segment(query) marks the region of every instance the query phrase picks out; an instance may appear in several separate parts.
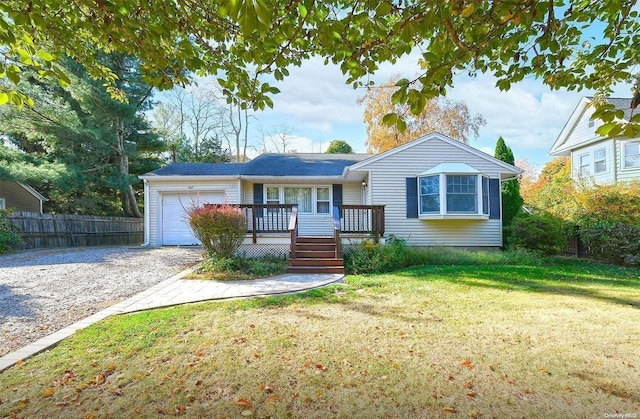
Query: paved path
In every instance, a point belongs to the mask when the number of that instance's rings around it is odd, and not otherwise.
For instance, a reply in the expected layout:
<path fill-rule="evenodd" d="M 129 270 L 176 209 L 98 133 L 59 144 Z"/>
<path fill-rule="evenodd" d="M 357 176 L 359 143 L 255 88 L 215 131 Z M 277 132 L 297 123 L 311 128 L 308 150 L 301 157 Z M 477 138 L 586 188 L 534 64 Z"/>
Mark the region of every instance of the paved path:
<path fill-rule="evenodd" d="M 16 363 L 55 345 L 79 330 L 87 327 L 112 315 L 128 313 L 149 309 L 207 301 L 284 294 L 298 292 L 324 286 L 343 281 L 344 275 L 338 274 L 289 274 L 263 279 L 243 281 L 224 281 L 186 280 L 180 279 L 191 271 L 187 270 L 123 301 L 30 344 L 19 350 L 7 354 L 0 359 L 0 372 Z"/>

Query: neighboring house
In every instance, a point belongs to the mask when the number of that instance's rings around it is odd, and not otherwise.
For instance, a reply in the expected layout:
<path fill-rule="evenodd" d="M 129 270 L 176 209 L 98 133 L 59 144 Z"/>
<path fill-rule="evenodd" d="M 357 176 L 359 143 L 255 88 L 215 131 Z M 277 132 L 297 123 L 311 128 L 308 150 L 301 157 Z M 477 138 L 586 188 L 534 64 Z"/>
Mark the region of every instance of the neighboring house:
<path fill-rule="evenodd" d="M 47 199 L 31 187 L 25 184 L 16 181 L 5 179 L 0 179 L 0 209 L 11 209 L 17 211 L 22 211 L 39 213 L 43 213 L 43 204 Z"/>
<path fill-rule="evenodd" d="M 187 223 L 185 210 L 194 203 L 223 203 L 240 204 L 247 220 L 249 232 L 241 251 L 250 253 L 260 249 L 276 249 L 294 255 L 306 236 L 327 236 L 335 244 L 335 237 L 344 245 L 366 238 L 387 238 L 392 235 L 405 240 L 411 245 L 497 248 L 502 246 L 502 229 L 500 181 L 516 178 L 521 170 L 473 148 L 442 135 L 433 133 L 379 155 L 351 154 L 264 154 L 247 163 L 235 164 L 198 164 L 176 163 L 141 176 L 144 181 L 145 213 L 145 243 L 150 246 L 175 245 L 190 245 L 198 243 Z"/>
<path fill-rule="evenodd" d="M 572 170 L 572 176 L 575 181 L 584 181 L 599 184 L 609 184 L 623 181 L 640 180 L 640 138 L 630 138 L 619 136 L 612 138 L 599 136 L 595 131 L 603 122 L 592 118 L 594 108 L 590 105 L 592 98 L 584 96 L 579 103 L 548 153 L 553 156 L 570 156 L 570 162 Z M 634 111 L 630 107 L 632 98 L 611 98 L 607 100 L 617 108 L 624 111 L 624 120 L 629 121 Z"/>

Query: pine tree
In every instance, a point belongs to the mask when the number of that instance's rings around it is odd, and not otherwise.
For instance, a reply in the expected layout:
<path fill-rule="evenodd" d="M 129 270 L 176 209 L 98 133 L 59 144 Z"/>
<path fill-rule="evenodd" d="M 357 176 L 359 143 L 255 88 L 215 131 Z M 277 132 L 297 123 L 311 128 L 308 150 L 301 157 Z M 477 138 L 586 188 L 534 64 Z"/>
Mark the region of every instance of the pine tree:
<path fill-rule="evenodd" d="M 502 184 L 503 227 L 508 227 L 516 215 L 521 211 L 523 200 L 520 194 L 520 185 L 518 180 L 510 180 Z M 503 138 L 499 137 L 496 144 L 495 153 L 495 157 L 500 160 L 513 165 L 515 162 L 514 156 L 511 148 L 506 145 Z"/>

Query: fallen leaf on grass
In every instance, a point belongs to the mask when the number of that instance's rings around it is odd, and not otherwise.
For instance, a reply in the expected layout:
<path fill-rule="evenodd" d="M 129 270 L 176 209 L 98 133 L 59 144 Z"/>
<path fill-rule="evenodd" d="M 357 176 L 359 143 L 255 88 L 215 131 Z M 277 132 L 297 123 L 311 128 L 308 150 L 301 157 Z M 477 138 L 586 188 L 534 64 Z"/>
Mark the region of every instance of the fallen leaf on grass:
<path fill-rule="evenodd" d="M 240 405 L 246 407 L 247 409 L 251 409 L 252 407 L 252 402 L 249 400 L 242 398 L 238 399 L 237 399 L 235 403 L 238 405 Z"/>
<path fill-rule="evenodd" d="M 473 392 L 468 392 L 467 395 L 469 398 L 475 398 L 476 394 L 476 393 L 472 391 Z"/>
<path fill-rule="evenodd" d="M 444 410 L 443 411 L 447 413 L 455 413 L 458 411 L 455 408 L 451 407 L 446 407 L 442 409 Z"/>
<path fill-rule="evenodd" d="M 551 375 L 551 372 L 550 372 L 544 368 L 540 368 L 540 371 L 547 375 Z"/>
<path fill-rule="evenodd" d="M 473 367 L 473 365 L 471 361 L 470 360 L 466 360 L 462 362 L 461 361 L 461 366 L 465 367 L 469 369 L 472 369 Z"/>
<path fill-rule="evenodd" d="M 53 388 L 49 387 L 45 389 L 43 393 L 43 396 L 46 398 L 53 396 L 54 392 Z"/>

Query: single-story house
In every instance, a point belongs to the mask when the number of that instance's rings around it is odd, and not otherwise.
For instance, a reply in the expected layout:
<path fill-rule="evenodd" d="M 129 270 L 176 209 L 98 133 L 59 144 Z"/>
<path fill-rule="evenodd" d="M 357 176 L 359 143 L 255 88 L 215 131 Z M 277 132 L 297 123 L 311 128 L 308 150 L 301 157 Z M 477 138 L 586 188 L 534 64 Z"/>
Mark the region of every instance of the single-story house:
<path fill-rule="evenodd" d="M 595 109 L 591 105 L 593 97 L 583 97 L 580 101 L 549 151 L 550 156 L 570 156 L 570 161 L 573 181 L 600 184 L 609 184 L 625 181 L 640 180 L 640 138 L 628 138 L 621 135 L 611 138 L 597 134 L 596 130 L 604 123 L 600 120 L 592 117 Z M 623 111 L 623 122 L 631 119 L 634 111 L 631 107 L 632 98 L 609 98 L 608 103 Z"/>
<path fill-rule="evenodd" d="M 43 203 L 49 200 L 28 185 L 9 179 L 0 179 L 0 209 L 10 209 L 18 211 L 41 213 L 43 212 Z"/>
<path fill-rule="evenodd" d="M 264 154 L 247 163 L 221 164 L 175 163 L 141 176 L 144 182 L 145 218 L 145 244 L 151 246 L 198 244 L 186 220 L 185 211 L 193 204 L 222 203 L 239 204 L 247 220 L 248 232 L 241 251 L 248 253 L 263 253 L 276 250 L 290 254 L 292 259 L 306 259 L 308 243 L 316 240 L 315 251 L 325 246 L 323 255 L 329 258 L 331 252 L 340 257 L 340 247 L 364 239 L 383 240 L 392 236 L 406 240 L 410 245 L 497 248 L 502 247 L 501 182 L 517 177 L 521 170 L 467 145 L 440 134 L 433 133 L 378 155 L 356 154 Z"/>

